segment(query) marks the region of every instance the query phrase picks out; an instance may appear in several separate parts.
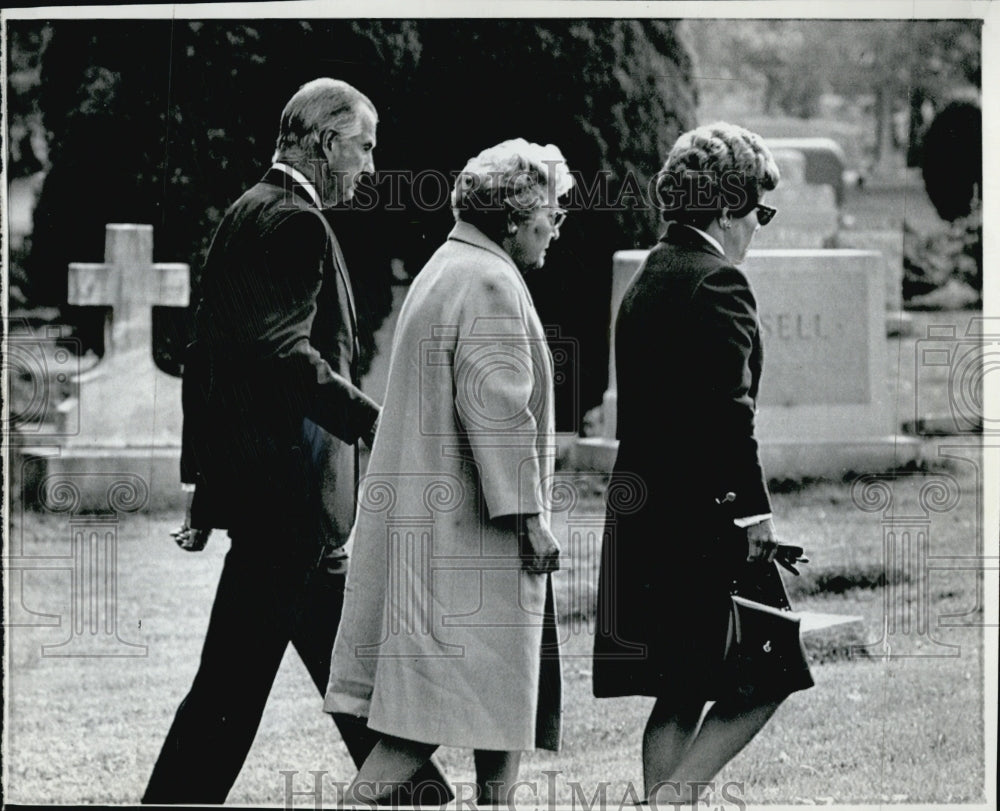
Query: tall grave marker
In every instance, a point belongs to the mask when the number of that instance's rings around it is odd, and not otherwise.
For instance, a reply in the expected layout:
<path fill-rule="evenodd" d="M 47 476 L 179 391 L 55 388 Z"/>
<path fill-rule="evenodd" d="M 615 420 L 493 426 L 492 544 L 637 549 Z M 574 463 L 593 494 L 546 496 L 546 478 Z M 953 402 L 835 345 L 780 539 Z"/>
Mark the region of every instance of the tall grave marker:
<path fill-rule="evenodd" d="M 751 250 L 742 267 L 755 291 L 765 346 L 765 360 L 757 425 L 764 467 L 771 477 L 840 476 L 850 472 L 882 471 L 917 459 L 920 444 L 896 433 L 885 377 L 888 369 L 884 314 L 884 263 L 878 252 L 854 250 L 785 249 Z M 572 462 L 583 468 L 610 469 L 616 453 L 617 394 L 612 346 L 608 388 L 603 401 L 603 436 L 580 440 L 574 448 Z M 612 311 L 612 324 L 625 291 L 648 252 L 641 249 L 615 253 Z M 699 426 L 650 426 L 650 430 L 712 431 L 711 425 Z"/>
<path fill-rule="evenodd" d="M 182 415 L 180 380 L 157 369 L 153 359 L 152 334 L 152 306 L 187 306 L 189 297 L 189 267 L 182 263 L 153 263 L 153 230 L 151 225 L 109 224 L 106 232 L 104 263 L 72 263 L 68 271 L 69 304 L 112 306 L 112 322 L 103 361 L 75 378 L 75 396 L 59 406 L 63 419 L 78 421 L 75 431 L 60 431 L 67 438 L 51 454 L 38 454 L 42 470 L 34 471 L 40 497 L 51 490 L 52 482 L 63 478 L 74 481 L 80 497 L 80 510 L 109 511 L 109 482 L 116 478 L 142 482 L 150 508 L 175 507 L 180 503 L 179 464 Z"/>

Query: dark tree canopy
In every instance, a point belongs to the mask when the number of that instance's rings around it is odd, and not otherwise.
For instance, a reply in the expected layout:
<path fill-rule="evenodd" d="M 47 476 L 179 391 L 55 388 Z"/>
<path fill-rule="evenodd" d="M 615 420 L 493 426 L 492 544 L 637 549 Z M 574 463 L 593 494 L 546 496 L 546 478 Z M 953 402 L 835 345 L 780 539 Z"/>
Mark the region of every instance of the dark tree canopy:
<path fill-rule="evenodd" d="M 928 195 L 942 219 L 953 221 L 970 214 L 977 193 L 981 196 L 982 172 L 982 114 L 978 104 L 969 100 L 955 100 L 946 105 L 930 124 L 923 138 L 922 173 Z"/>
<path fill-rule="evenodd" d="M 65 304 L 67 263 L 102 257 L 105 222 L 148 222 L 154 224 L 156 261 L 189 261 L 196 274 L 223 210 L 267 169 L 273 149 L 279 114 L 287 98 L 303 83 L 322 74 L 344 79 L 368 94 L 379 110 L 377 205 L 371 211 L 330 211 L 356 284 L 361 318 L 373 330 L 387 310 L 390 258 L 401 259 L 413 274 L 448 233 L 453 218 L 446 204 L 424 211 L 404 184 L 400 207 L 387 207 L 389 174 L 404 170 L 454 172 L 482 148 L 514 136 L 558 145 L 585 183 L 594 188 L 601 171 L 609 178 L 600 203 L 572 213 L 544 271 L 529 279 L 543 320 L 576 342 L 581 373 L 569 382 L 582 396 L 560 396 L 560 428 L 575 428 L 580 409 L 596 403 L 606 383 L 606 340 L 611 252 L 653 242 L 658 218 L 634 194 L 624 200 L 623 210 L 610 210 L 630 172 L 641 187 L 655 173 L 676 136 L 695 122 L 691 61 L 672 20 L 479 20 L 165 21 L 54 21 L 43 58 L 38 100 L 50 138 L 50 168 L 35 214 L 28 296 L 33 303 Z"/>

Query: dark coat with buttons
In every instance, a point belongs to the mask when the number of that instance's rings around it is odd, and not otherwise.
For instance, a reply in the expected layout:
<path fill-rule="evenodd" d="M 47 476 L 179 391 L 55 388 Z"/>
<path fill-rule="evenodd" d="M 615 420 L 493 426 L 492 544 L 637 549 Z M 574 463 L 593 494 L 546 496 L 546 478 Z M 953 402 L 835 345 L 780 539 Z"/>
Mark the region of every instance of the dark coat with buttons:
<path fill-rule="evenodd" d="M 695 230 L 673 222 L 640 269 L 623 299 L 615 329 L 619 452 L 607 496 L 607 518 L 600 576 L 595 649 L 594 689 L 597 696 L 691 692 L 711 699 L 725 640 L 732 580 L 746 575 L 746 532 L 734 526 L 733 519 L 769 513 L 771 508 L 753 425 L 762 366 L 762 348 L 756 302 L 747 278 Z"/>

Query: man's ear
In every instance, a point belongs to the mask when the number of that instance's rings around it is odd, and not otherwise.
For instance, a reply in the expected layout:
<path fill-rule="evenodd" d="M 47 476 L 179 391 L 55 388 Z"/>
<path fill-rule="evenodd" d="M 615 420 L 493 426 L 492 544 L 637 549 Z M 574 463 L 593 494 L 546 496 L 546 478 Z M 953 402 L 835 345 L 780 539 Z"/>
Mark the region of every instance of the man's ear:
<path fill-rule="evenodd" d="M 513 211 L 508 211 L 507 213 L 506 234 L 511 235 L 516 234 L 520 225 L 520 220 L 515 215 Z"/>
<path fill-rule="evenodd" d="M 329 128 L 322 131 L 320 137 L 320 145 L 324 156 L 328 159 L 339 150 L 339 145 L 337 141 L 337 132 Z"/>

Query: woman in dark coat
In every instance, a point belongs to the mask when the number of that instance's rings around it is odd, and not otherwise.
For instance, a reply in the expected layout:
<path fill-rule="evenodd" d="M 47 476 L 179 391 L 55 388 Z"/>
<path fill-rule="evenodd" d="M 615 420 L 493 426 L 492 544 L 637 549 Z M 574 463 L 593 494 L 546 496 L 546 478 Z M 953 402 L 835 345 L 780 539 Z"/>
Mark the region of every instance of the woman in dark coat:
<path fill-rule="evenodd" d="M 787 694 L 812 685 L 807 667 L 769 683 L 737 687 L 722 667 L 733 588 L 780 607 L 787 606 L 773 560 L 777 547 L 765 477 L 760 461 L 753 423 L 763 358 L 756 302 L 747 278 L 738 268 L 757 229 L 776 214 L 762 202 L 764 193 L 777 187 L 780 172 L 760 136 L 723 122 L 683 134 L 670 152 L 657 184 L 668 227 L 626 292 L 615 327 L 619 451 L 608 493 L 607 521 L 601 567 L 595 647 L 594 692 L 599 697 L 646 695 L 657 698 L 643 737 L 643 763 L 647 797 L 652 801 L 697 801 L 697 781 L 709 781 L 761 729 Z"/>

